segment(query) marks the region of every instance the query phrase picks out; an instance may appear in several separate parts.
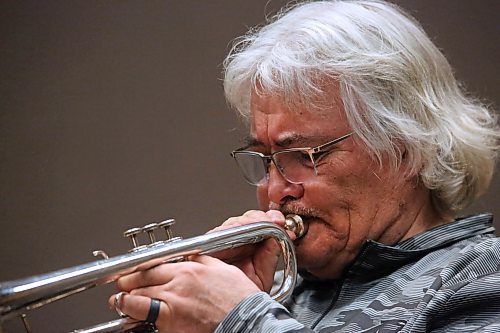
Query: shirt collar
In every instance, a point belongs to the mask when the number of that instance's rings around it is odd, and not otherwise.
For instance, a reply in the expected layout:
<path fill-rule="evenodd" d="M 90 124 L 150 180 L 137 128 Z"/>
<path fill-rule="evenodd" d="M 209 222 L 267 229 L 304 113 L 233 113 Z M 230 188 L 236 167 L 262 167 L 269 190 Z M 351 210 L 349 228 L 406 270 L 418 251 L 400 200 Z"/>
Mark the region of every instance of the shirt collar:
<path fill-rule="evenodd" d="M 483 214 L 459 218 L 452 222 L 431 229 L 391 246 L 380 243 L 369 239 L 364 245 L 352 264 L 348 267 L 344 276 L 352 278 L 373 279 L 386 274 L 410 262 L 414 261 L 432 251 L 458 241 L 478 235 L 487 234 L 493 234 L 495 230 L 492 225 L 493 221 L 493 217 L 491 213 Z M 301 276 L 307 280 L 318 280 L 306 272 L 301 272 Z"/>
<path fill-rule="evenodd" d="M 347 271 L 347 275 L 363 275 L 368 274 L 373 277 L 374 272 L 377 275 L 396 269 L 407 263 L 415 260 L 423 256 L 432 251 L 458 241 L 478 235 L 494 233 L 495 229 L 492 225 L 493 217 L 490 213 L 483 214 L 460 218 L 457 219 L 453 222 L 439 226 L 405 240 L 392 246 L 382 244 L 372 240 L 367 241 L 354 261 Z"/>

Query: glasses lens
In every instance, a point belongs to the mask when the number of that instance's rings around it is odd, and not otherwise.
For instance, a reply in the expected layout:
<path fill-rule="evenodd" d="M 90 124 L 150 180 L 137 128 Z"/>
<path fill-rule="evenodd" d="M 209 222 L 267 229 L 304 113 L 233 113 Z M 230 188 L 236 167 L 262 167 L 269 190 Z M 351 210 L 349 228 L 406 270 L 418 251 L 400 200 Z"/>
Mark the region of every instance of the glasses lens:
<path fill-rule="evenodd" d="M 265 182 L 267 172 L 265 163 L 261 156 L 257 153 L 251 152 L 234 152 L 233 155 L 247 182 L 253 185 L 259 185 Z"/>
<path fill-rule="evenodd" d="M 284 152 L 279 152 L 274 155 L 274 159 L 276 166 L 277 164 L 278 169 L 285 179 L 292 183 L 302 183 L 310 177 L 314 175 L 314 165 L 309 154 L 303 151 L 282 151 Z"/>

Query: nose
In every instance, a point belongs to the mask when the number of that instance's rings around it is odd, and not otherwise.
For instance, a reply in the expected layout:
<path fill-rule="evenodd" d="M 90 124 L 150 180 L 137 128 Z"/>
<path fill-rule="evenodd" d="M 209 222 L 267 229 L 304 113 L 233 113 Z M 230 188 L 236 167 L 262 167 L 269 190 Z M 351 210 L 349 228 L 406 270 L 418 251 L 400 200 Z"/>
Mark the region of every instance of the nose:
<path fill-rule="evenodd" d="M 303 195 L 304 189 L 302 184 L 297 184 L 291 183 L 285 179 L 277 169 L 275 165 L 271 163 L 268 170 L 269 174 L 268 180 L 266 185 L 267 187 L 267 195 L 270 201 L 276 203 L 282 204 L 287 201 L 299 199 Z"/>

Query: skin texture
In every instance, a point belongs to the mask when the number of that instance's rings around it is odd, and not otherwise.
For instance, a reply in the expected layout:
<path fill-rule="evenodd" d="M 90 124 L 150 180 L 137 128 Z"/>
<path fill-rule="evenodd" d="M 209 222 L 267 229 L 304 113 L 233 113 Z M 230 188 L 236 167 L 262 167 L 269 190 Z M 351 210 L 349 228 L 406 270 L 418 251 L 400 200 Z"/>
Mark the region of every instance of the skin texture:
<path fill-rule="evenodd" d="M 149 310 L 151 298 L 161 299 L 160 312 L 156 325 L 160 332 L 212 332 L 229 311 L 245 297 L 260 289 L 248 279 L 243 272 L 234 266 L 228 265 L 217 259 L 206 256 L 191 257 L 189 262 L 165 264 L 146 271 L 134 273 L 118 280 L 117 284 L 118 290 L 128 292 L 121 297 L 120 309 L 132 318 L 145 321 Z M 109 299 L 110 307 L 114 308 L 113 297 Z"/>
<path fill-rule="evenodd" d="M 338 143 L 330 153 L 322 157 L 317 164 L 318 175 L 301 184 L 293 184 L 286 181 L 271 164 L 269 181 L 256 189 L 261 210 L 276 209 L 286 213 L 301 214 L 309 225 L 309 233 L 297 243 L 297 254 L 300 266 L 319 278 L 339 278 L 343 270 L 354 258 L 366 240 L 371 239 L 387 244 L 392 244 L 410 237 L 431 227 L 446 222 L 432 207 L 429 192 L 415 175 L 404 176 L 405 161 L 403 159 L 400 171 L 391 170 L 387 161 L 380 166 L 367 152 L 362 143 L 355 135 Z M 341 103 L 334 103 L 324 112 L 312 111 L 300 105 L 292 110 L 285 106 L 279 98 L 252 94 L 251 140 L 255 145 L 248 149 L 267 153 L 293 147 L 315 146 L 352 132 L 347 120 Z M 338 96 L 338 89 L 332 93 Z"/>
<path fill-rule="evenodd" d="M 288 183 L 271 163 L 268 182 L 257 187 L 257 196 L 261 210 L 251 210 L 240 216 L 230 218 L 215 230 L 262 221 L 270 221 L 280 225 L 284 225 L 284 214 L 293 213 L 300 214 L 310 226 L 306 236 L 295 242 L 299 266 L 317 277 L 325 279 L 337 279 L 359 251 L 366 240 L 371 239 L 387 244 L 393 244 L 440 224 L 445 223 L 448 219 L 437 214 L 432 205 L 429 192 L 419 181 L 417 175 L 406 175 L 404 158 L 399 171 L 391 170 L 385 160 L 381 166 L 370 157 L 355 133 L 317 161 L 317 174 L 301 184 Z M 223 318 L 245 297 L 260 290 L 270 291 L 280 251 L 273 240 L 268 240 L 257 246 L 247 246 L 222 253 L 218 257 L 226 260 L 203 256 L 192 256 L 188 262 L 164 264 L 144 272 L 137 272 L 119 279 L 117 283 L 118 290 L 128 292 L 121 299 L 120 309 L 134 319 L 144 320 L 147 316 L 152 296 L 161 300 L 160 314 L 156 324 L 160 332 L 212 332 Z M 250 137 L 252 144 L 248 149 L 268 154 L 272 152 L 295 147 L 312 147 L 353 132 L 348 123 L 341 103 L 333 102 L 321 113 L 299 106 L 292 110 L 284 105 L 280 99 L 272 96 L 253 94 Z M 338 102 L 338 89 L 334 87 L 330 95 Z M 110 297 L 110 307 L 114 308 L 114 297 Z M 324 106 L 326 101 L 319 101 Z"/>

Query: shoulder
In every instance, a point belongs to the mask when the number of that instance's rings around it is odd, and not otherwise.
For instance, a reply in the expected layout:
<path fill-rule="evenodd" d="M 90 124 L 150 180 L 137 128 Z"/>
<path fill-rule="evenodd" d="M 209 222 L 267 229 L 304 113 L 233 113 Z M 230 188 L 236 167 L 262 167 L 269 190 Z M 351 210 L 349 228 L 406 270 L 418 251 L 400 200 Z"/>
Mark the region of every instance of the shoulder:
<path fill-rule="evenodd" d="M 500 239 L 491 235 L 475 235 L 475 236 L 446 244 L 439 247 L 430 252 L 408 267 L 407 273 L 418 276 L 424 275 L 437 277 L 436 285 L 434 285 L 434 289 L 439 289 L 446 286 L 455 286 L 472 281 L 481 276 L 498 272 L 500 265 Z"/>
<path fill-rule="evenodd" d="M 478 329 L 488 327 L 500 321 L 500 239 L 492 236 L 476 236 L 451 244 L 421 259 L 428 262 L 432 261 L 431 268 L 427 267 L 429 272 L 433 272 L 434 278 L 419 305 L 420 311 L 414 322 L 414 327 L 422 326 L 433 332 L 447 332 L 451 331 L 472 332 Z"/>
<path fill-rule="evenodd" d="M 432 326 L 435 332 L 448 332 L 452 331 L 469 332 L 475 332 L 479 330 L 497 332 L 500 327 L 500 266 L 499 253 L 500 241 L 497 239 L 482 243 L 480 248 L 465 252 L 465 256 L 476 258 L 472 261 L 468 260 L 463 262 L 467 265 L 461 268 L 457 264 L 448 269 L 443 271 L 442 277 L 448 274 L 450 279 L 444 282 L 441 288 L 437 290 L 432 300 L 429 304 L 429 309 L 438 304 L 439 311 L 433 312 Z"/>
<path fill-rule="evenodd" d="M 498 273 L 500 265 L 500 238 L 487 235 L 478 235 L 451 245 L 446 250 L 453 253 L 450 257 L 450 261 L 443 269 L 440 275 L 446 285 L 453 285 L 471 282 L 481 277 L 493 274 Z"/>

